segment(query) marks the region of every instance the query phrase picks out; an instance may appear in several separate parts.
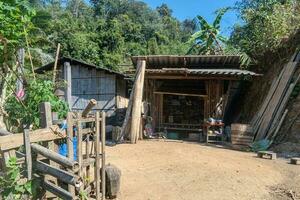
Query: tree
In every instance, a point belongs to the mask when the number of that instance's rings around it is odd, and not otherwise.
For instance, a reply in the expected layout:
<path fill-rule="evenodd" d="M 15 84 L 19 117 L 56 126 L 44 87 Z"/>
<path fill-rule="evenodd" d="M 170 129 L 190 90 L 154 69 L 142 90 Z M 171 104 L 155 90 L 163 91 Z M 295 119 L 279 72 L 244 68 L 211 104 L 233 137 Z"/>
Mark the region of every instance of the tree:
<path fill-rule="evenodd" d="M 10 1 L 0 2 L 0 49 L 2 53 L 0 55 L 0 128 L 6 129 L 3 121 L 6 114 L 4 107 L 8 94 L 9 93 L 13 92 L 12 81 L 16 79 L 16 69 L 17 65 L 15 53 L 20 47 L 24 47 L 26 44 L 26 32 L 31 26 L 31 19 L 35 12 L 29 5 L 28 2 L 19 0 L 12 0 Z"/>
<path fill-rule="evenodd" d="M 217 11 L 217 15 L 213 23 L 214 24 L 209 24 L 202 16 L 198 15 L 197 17 L 197 21 L 199 25 L 200 29 L 200 30 L 193 34 L 190 39 L 189 42 L 191 44 L 191 48 L 189 49 L 188 54 L 190 53 L 205 54 L 222 54 L 223 52 L 223 43 L 227 42 L 226 41 L 224 37 L 220 35 L 220 26 L 222 18 L 229 8 L 225 8 Z"/>
<path fill-rule="evenodd" d="M 170 17 L 172 16 L 172 12 L 174 12 L 169 8 L 167 4 L 163 3 L 163 5 L 162 3 L 160 7 L 159 5 L 156 9 L 158 13 L 159 13 L 161 17 Z"/>
<path fill-rule="evenodd" d="M 293 35 L 296 31 L 300 29 L 300 5 L 299 0 L 255 0 L 251 1 L 247 0 L 243 0 L 236 5 L 236 8 L 243 22 L 242 24 L 236 24 L 232 33 L 229 41 L 231 45 L 242 50 L 255 60 L 264 59 L 266 53 L 273 53 L 284 43 L 286 39 Z"/>

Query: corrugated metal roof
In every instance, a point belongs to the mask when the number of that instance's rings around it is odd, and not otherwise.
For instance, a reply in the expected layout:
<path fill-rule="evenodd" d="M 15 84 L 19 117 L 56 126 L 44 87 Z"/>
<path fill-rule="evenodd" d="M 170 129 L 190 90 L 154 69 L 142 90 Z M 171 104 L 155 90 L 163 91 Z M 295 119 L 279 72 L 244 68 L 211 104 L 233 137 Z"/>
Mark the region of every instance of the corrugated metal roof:
<path fill-rule="evenodd" d="M 103 67 L 97 66 L 93 64 L 85 63 L 87 62 L 83 61 L 77 59 L 66 57 L 60 57 L 58 60 L 58 66 L 63 64 L 65 62 L 70 62 L 71 66 L 73 62 L 74 63 L 78 63 L 82 65 L 83 66 L 94 68 L 101 70 L 103 70 L 109 73 L 117 74 L 117 75 L 121 76 L 125 76 L 125 75 L 119 72 L 117 72 L 113 70 L 108 69 Z M 53 69 L 54 65 L 54 62 L 51 62 L 35 70 L 38 73 L 43 73 L 44 71 L 48 71 Z"/>
<path fill-rule="evenodd" d="M 178 68 L 164 68 L 162 69 L 148 69 L 146 70 L 147 74 L 151 75 L 152 74 L 180 74 L 199 75 L 217 75 L 236 76 L 261 76 L 261 74 L 256 74 L 255 72 L 247 71 L 249 70 L 231 69 L 198 69 Z"/>
<path fill-rule="evenodd" d="M 131 58 L 134 66 L 136 66 L 138 60 L 141 59 L 145 59 L 147 63 L 146 67 L 149 69 L 173 68 L 177 67 L 178 68 L 234 68 L 238 69 L 240 66 L 240 56 L 234 55 L 187 55 L 183 56 L 169 55 L 152 55 L 148 56 L 134 56 Z"/>

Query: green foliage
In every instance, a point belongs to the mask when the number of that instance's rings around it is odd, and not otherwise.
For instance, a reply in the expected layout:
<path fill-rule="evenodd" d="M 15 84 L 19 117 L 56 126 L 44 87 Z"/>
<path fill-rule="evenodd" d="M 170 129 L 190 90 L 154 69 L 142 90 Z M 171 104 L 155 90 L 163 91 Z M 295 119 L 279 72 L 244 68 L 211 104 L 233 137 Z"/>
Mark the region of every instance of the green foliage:
<path fill-rule="evenodd" d="M 18 164 L 17 165 L 17 160 L 15 157 L 11 157 L 8 162 L 7 165 L 7 172 L 4 176 L 0 176 L 0 189 L 1 195 L 4 200 L 9 199 L 30 199 L 37 196 L 37 192 L 38 186 L 35 180 L 25 182 L 21 180 L 21 170 Z"/>
<path fill-rule="evenodd" d="M 30 21 L 32 16 L 34 16 L 35 12 L 29 5 L 30 4 L 26 1 L 18 0 L 10 0 L 5 2 L 1 1 L 0 2 L 0 35 L 5 38 L 9 40 L 10 43 L 16 44 L 18 45 L 24 38 L 24 27 L 30 26 L 31 25 Z"/>
<path fill-rule="evenodd" d="M 51 81 L 43 80 L 36 80 L 38 81 L 33 81 L 28 84 L 25 91 L 25 97 L 23 100 L 19 100 L 14 96 L 9 97 L 5 105 L 5 109 L 8 114 L 8 123 L 17 127 L 21 128 L 22 125 L 32 124 L 35 129 L 39 127 L 39 121 L 40 117 L 39 112 L 39 107 L 40 103 L 45 102 L 50 102 L 53 112 L 58 112 L 60 118 L 65 117 L 68 110 L 68 106 L 65 102 L 61 100 L 53 93 L 54 89 L 53 83 Z"/>
<path fill-rule="evenodd" d="M 190 39 L 189 43 L 191 47 L 188 52 L 188 54 L 190 53 L 203 54 L 220 54 L 224 53 L 223 50 L 223 44 L 227 41 L 224 37 L 220 35 L 220 26 L 222 18 L 229 8 L 225 8 L 217 11 L 217 15 L 213 23 L 214 24 L 209 24 L 202 16 L 198 15 L 197 18 L 198 23 L 200 28 L 200 30 L 193 34 Z"/>
<path fill-rule="evenodd" d="M 53 2 L 40 3 L 44 1 L 35 0 L 32 6 L 38 11 L 32 21 L 37 29 L 31 31 L 31 43 L 36 48 L 40 48 L 44 52 L 54 55 L 56 48 L 58 42 L 62 45 L 61 54 L 83 60 L 98 65 L 112 69 L 119 70 L 118 64 L 130 64 L 130 56 L 135 55 L 158 54 L 168 54 L 166 53 L 182 54 L 187 51 L 187 45 L 181 44 L 186 42 L 193 30 L 193 23 L 182 23 L 173 17 L 171 9 L 165 4 L 162 5 L 155 10 L 150 9 L 144 2 L 132 0 L 104 0 L 102 1 L 94 0 L 89 4 L 82 0 L 68 1 L 67 6 L 62 5 L 59 1 Z"/>
<path fill-rule="evenodd" d="M 241 25 L 236 25 L 230 40 L 231 45 L 240 49 L 251 57 L 255 59 L 263 58 L 265 53 L 270 52 L 275 52 L 294 32 L 300 28 L 300 5 L 298 0 L 268 0 L 270 1 L 262 0 L 256 0 L 252 1 L 244 0 L 242 2 L 237 4 L 237 8 L 244 23 Z"/>

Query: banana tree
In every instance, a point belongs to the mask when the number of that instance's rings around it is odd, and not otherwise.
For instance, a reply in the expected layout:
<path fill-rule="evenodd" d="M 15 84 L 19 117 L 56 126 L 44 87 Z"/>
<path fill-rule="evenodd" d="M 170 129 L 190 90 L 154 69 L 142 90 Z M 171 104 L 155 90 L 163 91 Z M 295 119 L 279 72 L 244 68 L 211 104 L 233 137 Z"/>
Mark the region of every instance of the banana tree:
<path fill-rule="evenodd" d="M 199 24 L 200 30 L 193 34 L 190 39 L 189 42 L 190 46 L 191 46 L 187 54 L 195 53 L 200 54 L 221 54 L 224 52 L 222 47 L 223 43 L 225 43 L 227 39 L 224 37 L 220 35 L 221 20 L 224 15 L 229 9 L 230 8 L 225 8 L 217 11 L 217 15 L 213 23 L 214 24 L 209 24 L 203 17 L 199 15 L 196 17 L 197 21 Z"/>

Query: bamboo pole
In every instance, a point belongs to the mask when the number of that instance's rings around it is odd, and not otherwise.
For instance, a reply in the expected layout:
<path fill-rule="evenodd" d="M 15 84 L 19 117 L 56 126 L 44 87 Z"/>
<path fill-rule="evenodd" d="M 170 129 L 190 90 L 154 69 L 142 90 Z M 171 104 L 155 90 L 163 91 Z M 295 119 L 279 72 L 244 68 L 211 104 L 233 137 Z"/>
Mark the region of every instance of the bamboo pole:
<path fill-rule="evenodd" d="M 65 183 L 70 184 L 78 188 L 82 185 L 82 182 L 81 177 L 79 177 L 71 173 L 60 169 L 40 161 L 36 161 L 34 164 L 34 168 L 38 171 L 44 174 L 47 174 L 55 177 Z"/>
<path fill-rule="evenodd" d="M 136 140 L 137 138 L 140 125 L 141 115 L 141 107 L 143 92 L 144 76 L 146 65 L 146 61 L 144 60 L 139 60 L 137 66 L 137 68 L 140 68 L 139 72 L 137 75 L 136 86 L 133 97 L 132 115 L 131 124 L 131 129 L 130 134 L 131 132 L 131 138 L 130 136 L 131 143 L 136 143 Z"/>
<path fill-rule="evenodd" d="M 86 107 L 83 111 L 81 116 L 85 118 L 85 116 L 86 118 L 88 114 L 97 103 L 98 102 L 94 99 L 91 99 Z"/>
<path fill-rule="evenodd" d="M 60 43 L 58 43 L 56 54 L 56 55 L 53 71 L 53 82 L 52 80 L 53 84 L 55 84 L 56 76 L 57 65 L 59 56 L 60 48 Z"/>
<path fill-rule="evenodd" d="M 94 136 L 95 144 L 95 154 L 96 154 L 95 158 L 96 160 L 95 175 L 96 199 L 96 200 L 100 200 L 100 166 L 101 168 L 100 163 L 100 120 L 99 112 L 96 112 L 95 117 L 95 138 Z"/>
<path fill-rule="evenodd" d="M 105 124 L 106 122 L 105 117 L 106 119 L 105 112 L 102 112 L 101 115 L 101 149 L 102 157 L 101 155 L 102 161 L 102 169 L 101 173 L 102 173 L 101 177 L 102 195 L 102 200 L 105 200 L 106 192 L 106 184 L 105 167 L 105 153 L 106 137 Z"/>
<path fill-rule="evenodd" d="M 76 162 L 69 159 L 64 156 L 61 155 L 46 148 L 40 145 L 34 143 L 30 145 L 32 150 L 33 151 L 44 156 L 45 157 L 59 164 L 64 166 L 65 167 L 72 169 L 72 171 L 78 171 L 79 167 L 79 164 Z"/>
<path fill-rule="evenodd" d="M 73 200 L 77 198 L 75 197 L 69 192 L 50 182 L 45 180 L 42 185 L 43 188 L 48 191 L 54 194 L 58 197 L 65 200 Z"/>

